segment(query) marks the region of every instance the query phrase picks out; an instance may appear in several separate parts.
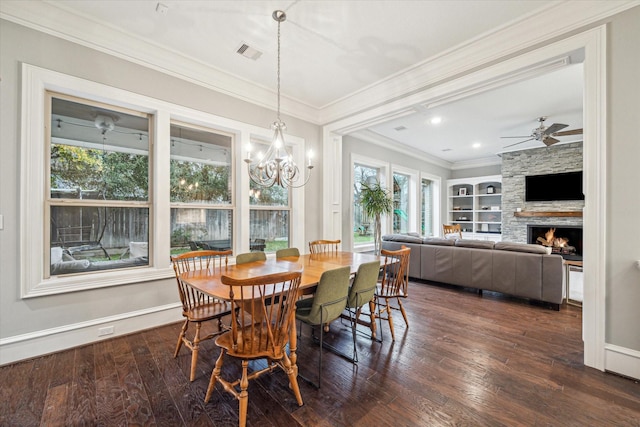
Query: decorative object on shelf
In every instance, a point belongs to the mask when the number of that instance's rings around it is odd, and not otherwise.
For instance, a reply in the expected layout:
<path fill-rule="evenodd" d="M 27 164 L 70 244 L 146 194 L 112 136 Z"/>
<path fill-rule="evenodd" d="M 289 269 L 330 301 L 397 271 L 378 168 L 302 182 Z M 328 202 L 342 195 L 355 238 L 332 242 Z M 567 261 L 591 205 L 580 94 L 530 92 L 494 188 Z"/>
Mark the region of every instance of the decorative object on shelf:
<path fill-rule="evenodd" d="M 491 209 L 490 210 L 494 211 L 498 211 L 500 210 L 500 206 L 491 206 Z"/>
<path fill-rule="evenodd" d="M 244 161 L 247 163 L 250 179 L 256 184 L 263 187 L 271 187 L 275 185 L 295 188 L 304 186 L 308 182 L 313 166 L 311 162 L 312 151 L 309 152 L 306 177 L 302 183 L 296 185 L 302 176 L 299 167 L 294 161 L 290 149 L 286 146 L 283 131 L 287 128 L 280 118 L 280 24 L 286 20 L 285 11 L 277 10 L 271 15 L 278 24 L 277 41 L 277 120 L 271 125 L 274 132 L 273 138 L 268 150 L 263 156 L 259 155 L 252 159 L 250 148 Z"/>
<path fill-rule="evenodd" d="M 376 255 L 380 255 L 381 241 L 381 214 L 389 214 L 393 212 L 393 199 L 387 190 L 381 187 L 378 181 L 373 178 L 361 184 L 361 191 L 360 198 L 365 214 L 374 218 L 374 250 Z"/>
<path fill-rule="evenodd" d="M 466 196 L 467 194 L 467 189 L 465 188 L 460 188 L 458 191 L 458 195 L 461 196 Z"/>
<path fill-rule="evenodd" d="M 495 192 L 495 187 L 493 185 L 489 185 L 486 190 L 487 194 L 494 194 Z"/>

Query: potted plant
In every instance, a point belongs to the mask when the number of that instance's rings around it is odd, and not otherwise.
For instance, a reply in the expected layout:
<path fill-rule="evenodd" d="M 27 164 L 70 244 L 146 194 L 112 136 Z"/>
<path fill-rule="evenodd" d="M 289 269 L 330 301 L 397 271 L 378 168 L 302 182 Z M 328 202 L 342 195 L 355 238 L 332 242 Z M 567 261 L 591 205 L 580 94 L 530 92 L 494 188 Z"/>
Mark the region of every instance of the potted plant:
<path fill-rule="evenodd" d="M 381 214 L 389 214 L 393 212 L 393 201 L 391 196 L 387 190 L 381 187 L 380 183 L 377 180 L 373 179 L 362 182 L 361 186 L 360 201 L 366 214 L 370 217 L 374 218 L 374 247 L 376 256 L 380 254 L 381 240 Z"/>

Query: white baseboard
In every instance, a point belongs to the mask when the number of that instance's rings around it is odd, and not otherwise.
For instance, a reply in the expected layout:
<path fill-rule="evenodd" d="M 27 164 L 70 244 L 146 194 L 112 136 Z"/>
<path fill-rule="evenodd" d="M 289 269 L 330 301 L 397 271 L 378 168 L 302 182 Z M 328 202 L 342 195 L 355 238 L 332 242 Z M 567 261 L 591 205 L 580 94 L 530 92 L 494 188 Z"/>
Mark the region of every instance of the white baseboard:
<path fill-rule="evenodd" d="M 610 344 L 605 344 L 605 370 L 623 375 L 635 379 L 640 379 L 640 351 L 638 351 Z"/>
<path fill-rule="evenodd" d="M 166 305 L 145 309 L 63 326 L 0 339 L 0 366 L 11 363 L 95 342 L 182 320 L 182 307 L 179 302 Z M 113 333 L 99 337 L 99 329 L 113 326 Z"/>

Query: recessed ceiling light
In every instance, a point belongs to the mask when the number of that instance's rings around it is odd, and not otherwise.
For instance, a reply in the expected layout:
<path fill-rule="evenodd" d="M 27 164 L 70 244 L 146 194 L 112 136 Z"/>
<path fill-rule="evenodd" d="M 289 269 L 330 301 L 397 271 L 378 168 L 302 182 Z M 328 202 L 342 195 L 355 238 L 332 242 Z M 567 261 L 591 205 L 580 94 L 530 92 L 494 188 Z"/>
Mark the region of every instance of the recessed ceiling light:
<path fill-rule="evenodd" d="M 442 120 L 442 118 L 438 116 L 437 116 L 430 118 L 430 123 L 434 125 L 440 124 Z"/>
<path fill-rule="evenodd" d="M 478 148 L 482 147 L 481 146 L 481 143 L 480 142 L 476 142 L 474 143 L 473 143 L 472 147 L 477 149 Z"/>

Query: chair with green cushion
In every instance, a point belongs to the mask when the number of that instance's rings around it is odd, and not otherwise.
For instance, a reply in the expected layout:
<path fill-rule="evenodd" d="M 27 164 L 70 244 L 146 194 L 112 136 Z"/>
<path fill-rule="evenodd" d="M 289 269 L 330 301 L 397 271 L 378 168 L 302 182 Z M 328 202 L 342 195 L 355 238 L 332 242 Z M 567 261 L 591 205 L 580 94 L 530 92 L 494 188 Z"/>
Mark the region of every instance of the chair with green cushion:
<path fill-rule="evenodd" d="M 324 272 L 320 278 L 316 291 L 313 297 L 300 300 L 296 302 L 296 319 L 309 325 L 314 326 L 320 325 L 320 342 L 319 365 L 318 375 L 319 379 L 317 384 L 307 379 L 306 380 L 318 388 L 321 386 L 322 364 L 322 355 L 324 347 L 334 351 L 335 349 L 325 344 L 323 340 L 324 330 L 323 326 L 341 316 L 346 307 L 348 293 L 349 289 L 350 267 L 346 266 Z M 343 356 L 349 357 L 337 352 Z"/>
<path fill-rule="evenodd" d="M 286 257 L 299 257 L 300 255 L 298 248 L 293 247 L 291 248 L 280 249 L 276 251 L 276 259 Z"/>
<path fill-rule="evenodd" d="M 349 313 L 352 329 L 354 348 L 353 362 L 357 362 L 356 331 L 357 324 L 360 316 L 362 307 L 372 301 L 374 297 L 381 266 L 379 261 L 373 261 L 360 265 L 352 285 L 349 290 L 346 308 Z M 375 322 L 375 317 L 372 313 L 370 321 Z"/>
<path fill-rule="evenodd" d="M 265 261 L 266 259 L 266 254 L 263 252 L 252 252 L 248 253 L 238 254 L 236 257 L 236 265 L 238 265 L 256 261 Z"/>

